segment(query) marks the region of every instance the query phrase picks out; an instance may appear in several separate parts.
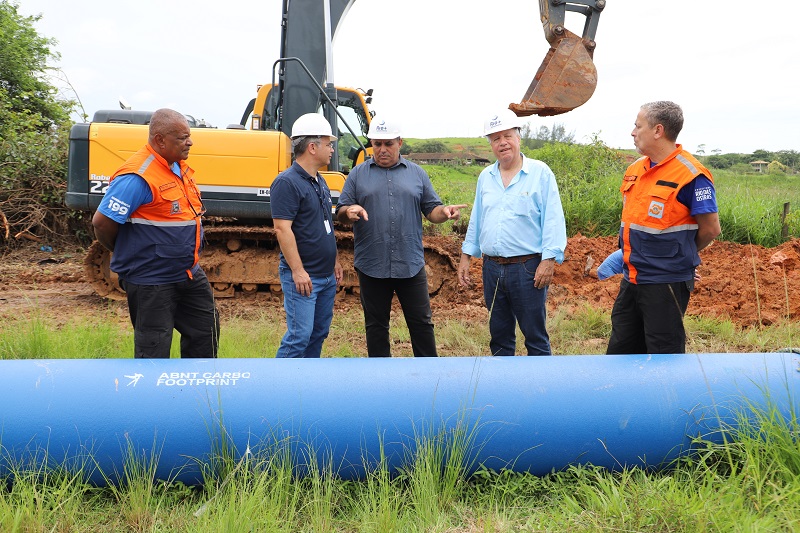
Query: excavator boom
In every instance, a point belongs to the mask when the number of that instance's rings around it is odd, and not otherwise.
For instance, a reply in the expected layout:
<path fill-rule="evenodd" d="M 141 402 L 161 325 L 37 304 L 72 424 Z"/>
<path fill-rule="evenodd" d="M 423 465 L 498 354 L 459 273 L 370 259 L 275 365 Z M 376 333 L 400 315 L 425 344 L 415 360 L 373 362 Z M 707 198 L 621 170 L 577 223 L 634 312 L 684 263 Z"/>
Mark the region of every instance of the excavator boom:
<path fill-rule="evenodd" d="M 532 115 L 549 116 L 561 114 L 572 110 L 588 101 L 595 89 L 597 82 L 597 74 L 593 59 L 593 54 L 596 44 L 594 40 L 596 33 L 600 12 L 605 8 L 606 0 L 539 0 L 541 18 L 546 38 L 551 46 L 521 102 L 509 104 L 509 108 L 519 117 Z M 578 12 L 587 17 L 583 32 L 580 37 L 564 28 L 566 11 Z"/>

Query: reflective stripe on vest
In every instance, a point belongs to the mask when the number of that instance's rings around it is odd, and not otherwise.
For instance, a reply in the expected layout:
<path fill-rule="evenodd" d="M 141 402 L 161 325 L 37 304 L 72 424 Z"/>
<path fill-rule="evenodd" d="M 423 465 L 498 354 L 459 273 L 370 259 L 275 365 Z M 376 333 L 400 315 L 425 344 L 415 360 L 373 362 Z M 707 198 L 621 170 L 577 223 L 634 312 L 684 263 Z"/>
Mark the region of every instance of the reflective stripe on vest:
<path fill-rule="evenodd" d="M 165 159 L 156 153 L 148 144 L 131 156 L 114 174 L 111 179 L 124 174 L 137 174 L 145 180 L 151 192 L 153 200 L 149 203 L 141 205 L 120 228 L 115 253 L 112 257 L 113 268 L 122 278 L 138 284 L 156 284 L 180 281 L 192 276 L 192 271 L 198 263 L 202 240 L 201 216 L 203 209 L 199 190 L 193 180 L 193 171 L 183 160 L 179 163 L 182 179 L 174 173 Z"/>
<path fill-rule="evenodd" d="M 693 276 L 693 269 L 699 262 L 695 241 L 698 225 L 688 208 L 677 200 L 678 192 L 700 174 L 712 179 L 710 172 L 678 144 L 676 149 L 662 162 L 651 168 L 650 158 L 644 157 L 631 164 L 626 171 L 620 189 L 623 195 L 623 206 L 620 239 L 628 280 L 632 283 L 659 283 L 691 280 Z"/>

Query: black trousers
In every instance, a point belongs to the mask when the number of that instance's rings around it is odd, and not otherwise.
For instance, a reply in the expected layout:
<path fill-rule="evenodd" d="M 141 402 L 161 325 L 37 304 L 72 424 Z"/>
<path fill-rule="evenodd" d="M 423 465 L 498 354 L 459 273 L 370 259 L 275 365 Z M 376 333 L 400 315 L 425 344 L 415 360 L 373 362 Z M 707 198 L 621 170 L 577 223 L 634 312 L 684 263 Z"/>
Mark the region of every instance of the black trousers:
<path fill-rule="evenodd" d="M 361 301 L 364 313 L 368 357 L 391 357 L 391 351 L 389 331 L 390 315 L 393 296 L 397 294 L 410 335 L 414 357 L 437 356 L 436 346 L 426 273 L 424 266 L 418 274 L 411 278 L 374 278 L 358 271 Z"/>
<path fill-rule="evenodd" d="M 606 354 L 652 354 L 685 353 L 686 335 L 683 320 L 693 286 L 693 281 L 657 284 L 633 284 L 623 279 L 621 283 L 619 293 L 613 307 L 611 319 L 612 329 Z"/>
<path fill-rule="evenodd" d="M 157 285 L 139 285 L 127 282 L 122 285 L 127 294 L 129 313 L 134 330 L 135 358 L 169 358 L 174 328 L 181 334 L 180 349 L 182 358 L 217 358 L 220 324 L 219 315 L 214 301 L 213 292 L 205 274 L 201 269 L 190 279 L 177 283 Z"/>

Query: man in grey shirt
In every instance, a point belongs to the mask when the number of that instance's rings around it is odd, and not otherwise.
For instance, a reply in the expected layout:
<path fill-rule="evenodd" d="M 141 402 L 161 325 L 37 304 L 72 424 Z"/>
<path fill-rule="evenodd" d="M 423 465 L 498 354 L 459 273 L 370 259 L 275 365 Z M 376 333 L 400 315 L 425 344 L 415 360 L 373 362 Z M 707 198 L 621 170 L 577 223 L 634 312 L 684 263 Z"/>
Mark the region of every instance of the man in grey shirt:
<path fill-rule="evenodd" d="M 399 126 L 393 122 L 373 117 L 368 134 L 373 151 L 373 157 L 352 169 L 346 181 L 337 205 L 337 217 L 342 222 L 354 225 L 354 265 L 359 277 L 361 301 L 364 313 L 368 357 L 391 357 L 389 327 L 392 297 L 397 294 L 409 331 L 414 356 L 437 356 L 422 242 L 422 214 L 433 224 L 459 218 L 461 209 L 468 205 L 444 206 L 433 188 L 428 175 L 422 168 L 400 156 L 400 149 L 403 143 Z"/>

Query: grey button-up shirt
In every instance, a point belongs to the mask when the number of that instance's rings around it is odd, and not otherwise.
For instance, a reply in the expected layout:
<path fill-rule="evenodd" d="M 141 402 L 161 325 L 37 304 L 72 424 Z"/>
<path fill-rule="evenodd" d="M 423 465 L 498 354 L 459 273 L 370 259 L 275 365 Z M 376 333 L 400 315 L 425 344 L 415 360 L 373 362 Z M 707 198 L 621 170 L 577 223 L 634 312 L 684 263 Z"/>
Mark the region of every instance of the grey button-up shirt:
<path fill-rule="evenodd" d="M 352 169 L 342 190 L 337 209 L 356 204 L 367 210 L 368 220 L 360 220 L 353 224 L 354 240 L 354 265 L 360 271 L 369 276 L 377 278 L 409 278 L 415 276 L 424 266 L 424 253 L 422 241 L 422 215 L 427 216 L 434 208 L 442 203 L 432 186 L 429 176 L 421 167 L 401 157 L 397 164 L 389 168 L 382 168 L 370 159 Z"/>

